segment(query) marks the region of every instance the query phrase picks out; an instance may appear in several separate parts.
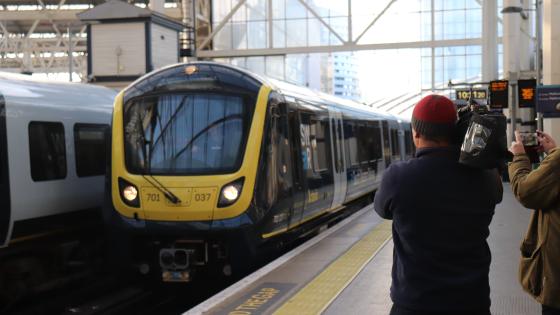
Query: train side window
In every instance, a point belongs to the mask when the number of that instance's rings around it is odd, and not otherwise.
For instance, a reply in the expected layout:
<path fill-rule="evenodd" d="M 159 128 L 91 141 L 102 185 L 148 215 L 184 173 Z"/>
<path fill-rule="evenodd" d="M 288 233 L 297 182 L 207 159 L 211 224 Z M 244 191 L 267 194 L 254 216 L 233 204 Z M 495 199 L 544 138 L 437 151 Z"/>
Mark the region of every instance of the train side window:
<path fill-rule="evenodd" d="M 363 168 L 367 169 L 367 165 L 370 159 L 372 150 L 368 144 L 368 131 L 369 127 L 366 122 L 361 122 L 358 127 L 358 154 L 360 163 Z"/>
<path fill-rule="evenodd" d="M 31 168 L 31 176 L 34 181 L 43 181 L 61 179 L 65 178 L 67 173 L 66 158 L 66 151 L 64 127 L 62 123 L 54 122 L 40 122 L 34 121 L 29 123 L 28 129 L 29 137 L 30 164 Z"/>
<path fill-rule="evenodd" d="M 383 150 L 380 125 L 378 121 L 374 121 L 372 125 L 372 129 L 371 136 L 373 143 L 373 155 L 372 153 L 373 159 L 377 160 L 381 159 Z"/>
<path fill-rule="evenodd" d="M 406 155 L 413 155 L 414 153 L 414 146 L 412 136 L 412 132 L 409 130 L 405 130 L 404 136 L 405 140 L 405 151 Z"/>
<path fill-rule="evenodd" d="M 385 165 L 388 166 L 391 164 L 391 154 L 389 129 L 388 122 L 386 121 L 382 121 L 383 135 L 383 154 L 385 161 Z"/>
<path fill-rule="evenodd" d="M 357 134 L 356 122 L 345 118 L 344 123 L 344 130 L 345 146 L 345 150 L 348 156 L 348 161 L 350 165 L 354 167 L 359 165 L 358 149 Z"/>
<path fill-rule="evenodd" d="M 328 161 L 327 159 L 329 155 L 327 150 L 331 150 L 328 146 L 329 132 L 327 122 L 319 120 L 314 116 L 307 113 L 301 112 L 300 116 L 301 120 L 300 129 L 302 145 L 302 151 L 304 159 L 304 170 L 311 170 L 315 174 L 319 174 L 329 169 Z"/>
<path fill-rule="evenodd" d="M 374 160 L 375 160 L 374 148 L 373 133 L 374 128 L 371 122 L 367 121 L 364 126 L 364 127 L 360 136 L 361 141 L 363 142 L 363 146 L 364 152 L 362 161 L 366 166 Z"/>
<path fill-rule="evenodd" d="M 293 175 L 292 167 L 290 142 L 289 131 L 289 121 L 287 103 L 280 103 L 279 108 L 278 137 L 278 148 L 279 152 L 278 157 L 278 167 L 280 167 L 280 172 L 285 191 L 287 192 L 292 189 L 293 183 L 292 175 Z"/>
<path fill-rule="evenodd" d="M 105 134 L 110 126 L 102 124 L 90 124 L 78 123 L 74 125 L 74 135 L 76 171 L 78 177 L 96 176 L 105 174 L 105 163 L 106 155 Z"/>
<path fill-rule="evenodd" d="M 392 128 L 391 129 L 391 146 L 392 154 L 393 156 L 397 156 L 400 155 L 399 148 L 398 129 Z"/>

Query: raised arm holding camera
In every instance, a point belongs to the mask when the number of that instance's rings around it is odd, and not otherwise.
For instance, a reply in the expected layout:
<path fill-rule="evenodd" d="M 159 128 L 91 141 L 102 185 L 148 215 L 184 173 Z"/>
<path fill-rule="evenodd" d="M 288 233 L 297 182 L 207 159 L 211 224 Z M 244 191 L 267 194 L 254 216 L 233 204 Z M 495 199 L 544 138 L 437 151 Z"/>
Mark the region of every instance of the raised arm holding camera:
<path fill-rule="evenodd" d="M 560 315 L 560 176 L 560 152 L 551 136 L 543 132 L 537 131 L 537 139 L 541 150 L 548 154 L 537 169 L 532 170 L 530 161 L 526 153 L 522 134 L 516 131 L 516 140 L 512 143 L 510 150 L 514 155 L 513 161 L 509 166 L 509 173 L 512 189 L 518 201 L 526 207 L 535 210 L 532 215 L 526 236 L 521 246 L 521 258 L 519 272 L 520 281 L 523 288 L 537 300 L 542 306 L 542 315 Z"/>

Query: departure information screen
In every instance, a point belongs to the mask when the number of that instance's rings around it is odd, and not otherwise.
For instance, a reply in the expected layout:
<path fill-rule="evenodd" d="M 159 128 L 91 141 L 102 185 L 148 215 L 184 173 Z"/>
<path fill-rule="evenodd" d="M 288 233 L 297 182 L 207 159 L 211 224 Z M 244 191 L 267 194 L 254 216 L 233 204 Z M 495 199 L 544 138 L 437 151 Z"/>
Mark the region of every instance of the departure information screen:
<path fill-rule="evenodd" d="M 527 80 L 518 80 L 518 84 L 519 108 L 531 108 L 535 107 L 536 97 L 536 79 L 529 79 Z"/>
<path fill-rule="evenodd" d="M 456 92 L 456 99 L 459 100 L 463 100 L 468 101 L 471 97 L 471 90 L 469 89 L 457 89 Z M 485 89 L 472 89 L 472 98 L 476 100 L 486 100 L 487 98 L 487 90 Z"/>
<path fill-rule="evenodd" d="M 508 108 L 508 94 L 509 88 L 507 80 L 498 80 L 496 81 L 491 81 L 489 86 L 490 94 L 490 107 L 493 109 L 497 109 Z"/>

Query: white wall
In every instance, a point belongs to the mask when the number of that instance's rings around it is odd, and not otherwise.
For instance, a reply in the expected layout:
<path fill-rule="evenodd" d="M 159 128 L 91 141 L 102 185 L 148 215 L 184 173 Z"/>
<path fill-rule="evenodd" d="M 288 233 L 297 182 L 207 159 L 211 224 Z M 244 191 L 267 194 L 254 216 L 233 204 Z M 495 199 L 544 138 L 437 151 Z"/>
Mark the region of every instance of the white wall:
<path fill-rule="evenodd" d="M 151 23 L 151 34 L 152 56 L 154 70 L 170 64 L 178 63 L 178 34 L 176 31 Z"/>
<path fill-rule="evenodd" d="M 543 85 L 555 85 L 560 84 L 560 21 L 558 18 L 560 15 L 560 0 L 545 0 L 543 3 L 543 45 Z M 544 118 L 544 131 L 552 135 L 558 144 L 560 144 L 560 118 Z"/>
<path fill-rule="evenodd" d="M 97 76 L 132 75 L 141 75 L 145 73 L 146 67 L 145 62 L 146 58 L 145 49 L 145 24 L 141 22 L 137 23 L 105 24 L 92 25 L 91 33 L 92 41 L 92 75 Z M 118 56 L 118 51 L 120 51 L 120 56 Z"/>

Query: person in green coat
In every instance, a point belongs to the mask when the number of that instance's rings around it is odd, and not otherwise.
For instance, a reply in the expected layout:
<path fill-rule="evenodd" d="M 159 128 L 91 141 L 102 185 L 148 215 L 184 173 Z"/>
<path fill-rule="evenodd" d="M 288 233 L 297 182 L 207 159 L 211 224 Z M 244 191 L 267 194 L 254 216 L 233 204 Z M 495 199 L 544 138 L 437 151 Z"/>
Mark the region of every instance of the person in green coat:
<path fill-rule="evenodd" d="M 514 157 L 508 168 L 512 189 L 518 201 L 527 208 L 536 210 L 532 214 L 527 234 L 521 246 L 521 258 L 519 272 L 519 276 L 522 287 L 542 305 L 542 315 L 560 315 L 560 150 L 551 136 L 543 132 L 536 132 L 540 147 L 547 155 L 538 168 L 532 170 L 531 164 L 525 152 L 520 133 L 516 131 L 516 139 L 510 149 Z"/>

